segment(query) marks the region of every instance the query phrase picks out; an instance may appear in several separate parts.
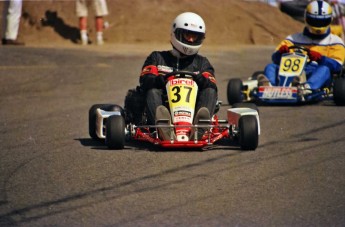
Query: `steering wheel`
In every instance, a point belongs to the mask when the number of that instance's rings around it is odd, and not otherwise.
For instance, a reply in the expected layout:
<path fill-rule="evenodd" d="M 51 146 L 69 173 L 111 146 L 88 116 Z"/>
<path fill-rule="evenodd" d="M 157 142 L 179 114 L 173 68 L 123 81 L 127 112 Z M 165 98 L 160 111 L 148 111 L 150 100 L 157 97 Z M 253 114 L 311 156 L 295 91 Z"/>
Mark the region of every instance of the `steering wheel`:
<path fill-rule="evenodd" d="M 164 80 L 167 80 L 169 77 L 174 75 L 175 77 L 180 78 L 192 78 L 194 79 L 196 75 L 195 73 L 188 71 L 174 71 L 169 73 L 168 72 L 165 76 L 164 74 Z"/>
<path fill-rule="evenodd" d="M 308 56 L 310 52 L 310 49 L 306 47 L 297 45 L 294 45 L 287 48 L 290 50 L 293 49 L 294 51 L 299 53 L 303 53 L 303 51 L 307 53 Z"/>

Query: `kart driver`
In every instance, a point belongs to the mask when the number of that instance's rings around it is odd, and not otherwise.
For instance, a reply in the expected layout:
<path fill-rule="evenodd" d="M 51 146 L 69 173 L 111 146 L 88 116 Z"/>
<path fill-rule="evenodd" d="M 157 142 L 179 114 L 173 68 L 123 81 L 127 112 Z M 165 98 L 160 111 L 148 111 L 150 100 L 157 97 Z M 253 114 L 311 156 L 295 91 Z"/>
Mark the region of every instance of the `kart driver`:
<path fill-rule="evenodd" d="M 279 44 L 272 56 L 273 63 L 266 66 L 264 72 L 265 76 L 263 75 L 258 76 L 258 86 L 277 85 L 277 77 L 282 54 L 289 52 L 289 47 L 295 45 L 305 47 L 310 49 L 309 55 L 310 63 L 307 64 L 305 69 L 306 73 L 306 81 L 299 81 L 299 77 L 294 78 L 292 84 L 299 87 L 302 94 L 308 94 L 330 83 L 332 78 L 332 74 L 339 73 L 341 72 L 345 56 L 345 49 L 343 40 L 339 37 L 330 33 L 330 25 L 332 21 L 332 8 L 327 2 L 318 0 L 317 1 L 313 1 L 308 4 L 305 11 L 305 27 L 303 32 L 290 35 Z"/>
<path fill-rule="evenodd" d="M 153 125 L 160 119 L 171 119 L 169 111 L 163 104 L 164 102 L 163 97 L 165 93 L 165 86 L 164 75 L 173 71 L 187 71 L 196 73 L 194 79 L 198 86 L 198 91 L 194 122 L 196 122 L 200 119 L 205 119 L 209 120 L 214 113 L 216 107 L 217 97 L 217 88 L 214 73 L 214 69 L 206 57 L 199 55 L 198 52 L 201 47 L 205 37 L 206 28 L 203 19 L 197 14 L 190 12 L 186 12 L 177 16 L 174 20 L 171 27 L 171 37 L 170 39 L 173 49 L 168 51 L 154 51 L 148 56 L 143 66 L 139 81 L 141 87 L 146 94 L 146 100 L 148 124 Z M 170 140 L 170 134 L 171 130 L 167 128 L 159 128 L 160 134 L 164 140 Z"/>

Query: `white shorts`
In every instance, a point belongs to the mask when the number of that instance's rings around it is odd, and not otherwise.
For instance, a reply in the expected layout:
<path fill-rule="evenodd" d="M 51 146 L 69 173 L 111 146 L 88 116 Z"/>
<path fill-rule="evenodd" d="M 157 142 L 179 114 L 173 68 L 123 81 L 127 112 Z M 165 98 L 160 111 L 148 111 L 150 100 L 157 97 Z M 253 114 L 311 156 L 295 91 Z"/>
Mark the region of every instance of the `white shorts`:
<path fill-rule="evenodd" d="M 105 16 L 109 14 L 107 5 L 106 0 L 76 0 L 76 13 L 78 17 L 84 17 L 88 16 L 88 9 L 92 2 L 95 12 L 95 16 Z"/>

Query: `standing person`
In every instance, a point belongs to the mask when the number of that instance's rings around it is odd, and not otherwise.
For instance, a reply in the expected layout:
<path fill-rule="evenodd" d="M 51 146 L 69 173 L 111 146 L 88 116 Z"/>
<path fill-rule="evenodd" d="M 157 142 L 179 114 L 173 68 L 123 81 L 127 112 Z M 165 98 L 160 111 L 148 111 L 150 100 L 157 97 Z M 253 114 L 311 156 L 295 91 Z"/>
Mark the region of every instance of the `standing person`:
<path fill-rule="evenodd" d="M 214 114 L 217 100 L 217 88 L 214 73 L 214 69 L 206 57 L 199 55 L 198 52 L 202 45 L 205 36 L 206 28 L 203 19 L 197 14 L 190 12 L 186 12 L 177 16 L 173 22 L 171 28 L 171 36 L 170 41 L 172 45 L 172 50 L 164 51 L 154 51 L 148 56 L 143 66 L 139 81 L 141 87 L 146 94 L 146 100 L 148 124 L 155 124 L 158 119 L 170 119 L 170 112 L 164 105 L 165 84 L 164 75 L 174 71 L 187 71 L 196 73 L 194 79 L 198 86 L 198 90 L 197 101 L 195 109 L 196 114 L 194 122 L 200 119 L 205 119 L 209 120 Z M 160 133 L 165 140 L 169 140 L 172 132 L 166 128 L 160 128 Z"/>
<path fill-rule="evenodd" d="M 22 42 L 17 41 L 17 39 L 19 28 L 20 21 L 22 10 L 22 0 L 5 0 L 4 3 L 3 11 L 2 26 L 2 45 L 24 45 L 24 43 Z"/>
<path fill-rule="evenodd" d="M 107 5 L 106 0 L 76 0 L 76 13 L 79 18 L 79 26 L 82 45 L 87 45 L 89 42 L 89 38 L 87 32 L 87 27 L 88 27 L 87 23 L 88 9 L 91 3 L 93 5 L 95 12 L 95 17 L 96 37 L 96 41 L 97 45 L 101 45 L 104 44 L 103 33 L 104 20 L 104 16 L 108 15 L 108 9 Z"/>
<path fill-rule="evenodd" d="M 332 8 L 326 1 L 314 0 L 307 5 L 305 12 L 305 23 L 306 25 L 303 32 L 290 35 L 281 42 L 272 56 L 273 63 L 267 65 L 264 71 L 264 75 L 258 75 L 258 86 L 266 86 L 270 84 L 274 86 L 278 83 L 277 79 L 280 61 L 282 54 L 289 52 L 289 47 L 295 45 L 303 46 L 310 49 L 309 56 L 310 61 L 305 68 L 306 74 L 306 81 L 298 81 L 300 78 L 295 78 L 293 82 L 297 86 L 298 86 L 302 94 L 307 94 L 312 92 L 312 90 L 317 90 L 330 83 L 333 74 L 341 72 L 345 57 L 345 48 L 343 40 L 338 36 L 331 34 L 330 27 L 332 20 Z"/>

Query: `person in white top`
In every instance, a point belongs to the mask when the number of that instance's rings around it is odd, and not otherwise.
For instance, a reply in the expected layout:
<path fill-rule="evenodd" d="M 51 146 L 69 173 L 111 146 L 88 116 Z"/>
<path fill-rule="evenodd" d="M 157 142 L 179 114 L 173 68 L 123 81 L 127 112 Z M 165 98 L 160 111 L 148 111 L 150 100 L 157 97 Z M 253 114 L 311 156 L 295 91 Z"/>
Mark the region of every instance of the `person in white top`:
<path fill-rule="evenodd" d="M 5 0 L 4 3 L 2 21 L 2 45 L 24 45 L 24 43 L 22 42 L 17 41 L 17 39 L 19 28 L 20 21 L 22 10 L 22 0 Z"/>

